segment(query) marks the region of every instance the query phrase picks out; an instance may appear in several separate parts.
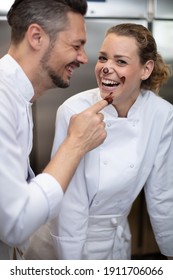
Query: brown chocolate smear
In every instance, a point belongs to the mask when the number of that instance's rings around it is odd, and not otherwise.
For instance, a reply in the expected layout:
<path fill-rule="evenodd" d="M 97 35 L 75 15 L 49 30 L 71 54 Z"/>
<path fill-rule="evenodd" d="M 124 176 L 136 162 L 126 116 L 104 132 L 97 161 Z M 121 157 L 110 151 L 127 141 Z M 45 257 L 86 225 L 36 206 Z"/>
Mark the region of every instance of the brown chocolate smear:
<path fill-rule="evenodd" d="M 107 104 L 112 104 L 113 100 L 112 96 L 111 98 L 112 93 L 112 91 L 109 95 L 104 98 L 104 100 L 105 100 L 109 103 Z"/>
<path fill-rule="evenodd" d="M 123 84 L 124 84 L 125 81 L 125 77 L 123 76 L 120 78 Z"/>

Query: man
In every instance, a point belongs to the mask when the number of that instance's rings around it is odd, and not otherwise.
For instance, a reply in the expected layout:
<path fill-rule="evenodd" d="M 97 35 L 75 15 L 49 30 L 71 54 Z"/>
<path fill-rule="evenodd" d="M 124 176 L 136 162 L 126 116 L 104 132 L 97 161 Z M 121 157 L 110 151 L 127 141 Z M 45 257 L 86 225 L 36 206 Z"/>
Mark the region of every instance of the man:
<path fill-rule="evenodd" d="M 64 88 L 69 86 L 74 69 L 87 62 L 87 57 L 84 50 L 84 46 L 86 39 L 84 18 L 87 8 L 86 0 L 79 0 L 16 0 L 7 15 L 8 22 L 11 27 L 11 43 L 8 52 L 0 61 L 0 259 L 9 259 L 16 258 L 21 249 L 25 249 L 26 241 L 37 229 L 57 215 L 63 195 L 73 174 L 83 155 L 103 142 L 106 136 L 105 127 L 103 116 L 99 111 L 107 105 L 107 101 L 103 100 L 81 113 L 72 117 L 69 127 L 67 136 L 60 148 L 41 174 L 35 177 L 29 165 L 29 157 L 32 147 L 32 116 L 31 109 L 32 103 L 48 89 L 56 87 Z"/>

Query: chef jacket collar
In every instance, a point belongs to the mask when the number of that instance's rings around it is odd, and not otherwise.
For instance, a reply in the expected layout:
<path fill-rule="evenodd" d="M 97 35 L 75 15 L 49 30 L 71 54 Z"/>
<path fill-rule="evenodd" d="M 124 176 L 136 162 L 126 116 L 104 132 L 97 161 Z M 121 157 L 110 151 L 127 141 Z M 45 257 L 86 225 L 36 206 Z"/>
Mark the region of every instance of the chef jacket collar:
<path fill-rule="evenodd" d="M 147 91 L 142 90 L 138 97 L 137 98 L 135 102 L 130 109 L 128 113 L 127 118 L 134 119 L 139 119 L 139 112 L 140 108 L 144 101 L 147 94 Z M 106 106 L 103 110 L 103 112 L 104 112 L 108 115 L 110 115 L 114 117 L 114 118 L 118 118 L 118 113 L 116 109 L 111 105 Z M 99 95 L 98 96 L 98 101 L 102 99 L 100 93 L 100 92 L 98 88 Z"/>
<path fill-rule="evenodd" d="M 17 63 L 15 59 L 14 59 L 8 54 L 7 54 L 2 58 L 5 62 L 4 67 L 5 67 L 5 71 L 9 74 L 11 81 L 14 82 L 14 83 L 19 90 L 20 95 L 28 102 L 30 102 L 34 95 L 34 90 L 32 85 L 30 81 L 19 64 Z"/>

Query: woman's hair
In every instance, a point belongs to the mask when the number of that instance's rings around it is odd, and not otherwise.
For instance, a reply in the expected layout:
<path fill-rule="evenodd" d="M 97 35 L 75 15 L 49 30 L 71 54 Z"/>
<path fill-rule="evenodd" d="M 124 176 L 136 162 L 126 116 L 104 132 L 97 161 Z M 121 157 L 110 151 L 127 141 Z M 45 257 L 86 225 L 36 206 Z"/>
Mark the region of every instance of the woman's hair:
<path fill-rule="evenodd" d="M 7 15 L 8 22 L 11 27 L 11 39 L 14 44 L 18 43 L 23 39 L 28 28 L 30 24 L 35 23 L 39 24 L 49 36 L 51 39 L 55 39 L 55 36 L 57 36 L 57 33 L 68 28 L 68 24 L 67 13 L 70 12 L 78 13 L 84 16 L 87 11 L 87 0 L 15 0 L 12 6 Z"/>
<path fill-rule="evenodd" d="M 123 24 L 120 24 L 112 27 L 107 30 L 106 36 L 111 33 L 113 33 L 119 36 L 125 36 L 134 38 L 136 40 L 138 47 L 140 61 L 143 66 L 148 60 L 153 60 L 154 62 L 154 68 L 150 76 L 147 80 L 143 80 L 141 83 L 141 88 L 144 89 L 149 89 L 157 93 L 159 92 L 160 88 L 168 79 L 171 75 L 172 74 L 170 66 L 167 65 L 163 60 L 161 56 L 157 51 L 157 46 L 154 38 L 151 33 L 147 28 L 142 25 L 131 23 L 127 23 Z"/>

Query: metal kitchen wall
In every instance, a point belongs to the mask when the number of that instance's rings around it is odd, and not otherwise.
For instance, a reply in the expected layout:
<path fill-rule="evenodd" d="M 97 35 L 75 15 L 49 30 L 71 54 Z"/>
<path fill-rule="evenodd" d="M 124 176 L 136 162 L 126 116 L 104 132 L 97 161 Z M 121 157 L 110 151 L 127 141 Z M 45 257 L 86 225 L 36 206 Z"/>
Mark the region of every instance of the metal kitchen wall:
<path fill-rule="evenodd" d="M 164 57 L 165 61 L 173 67 L 173 14 L 173 1 L 171 0 L 164 1 L 160 0 L 156 0 L 158 1 L 155 1 L 153 18 L 151 23 L 151 27 L 153 35 L 156 40 L 158 47 L 158 49 L 162 56 Z M 173 104 L 173 78 L 171 78 L 161 90 L 160 93 L 163 97 Z"/>
<path fill-rule="evenodd" d="M 159 51 L 166 61 L 173 66 L 173 0 L 106 0 L 98 1 L 88 1 L 89 9 L 86 17 L 87 37 L 86 51 L 89 58 L 89 63 L 80 67 L 80 69 L 76 70 L 72 78 L 70 87 L 66 89 L 58 89 L 50 90 L 33 105 L 33 112 L 35 125 L 34 132 L 34 146 L 31 161 L 33 169 L 37 173 L 41 171 L 49 160 L 53 140 L 55 117 L 57 109 L 67 98 L 81 91 L 97 86 L 94 73 L 94 67 L 98 56 L 98 52 L 106 31 L 110 26 L 125 22 L 134 22 L 142 24 L 151 30 L 156 40 Z M 138 253 L 142 254 L 157 251 L 157 246 L 154 239 L 144 206 L 144 200 L 142 195 L 135 203 L 130 216 L 130 220 L 135 241 L 133 245 L 133 253 Z M 10 30 L 6 20 L 6 13 L 14 0 L 0 0 L 0 56 L 4 55 L 8 49 L 10 41 Z M 162 96 L 173 104 L 173 77 L 168 82 L 162 89 L 160 93 Z"/>

